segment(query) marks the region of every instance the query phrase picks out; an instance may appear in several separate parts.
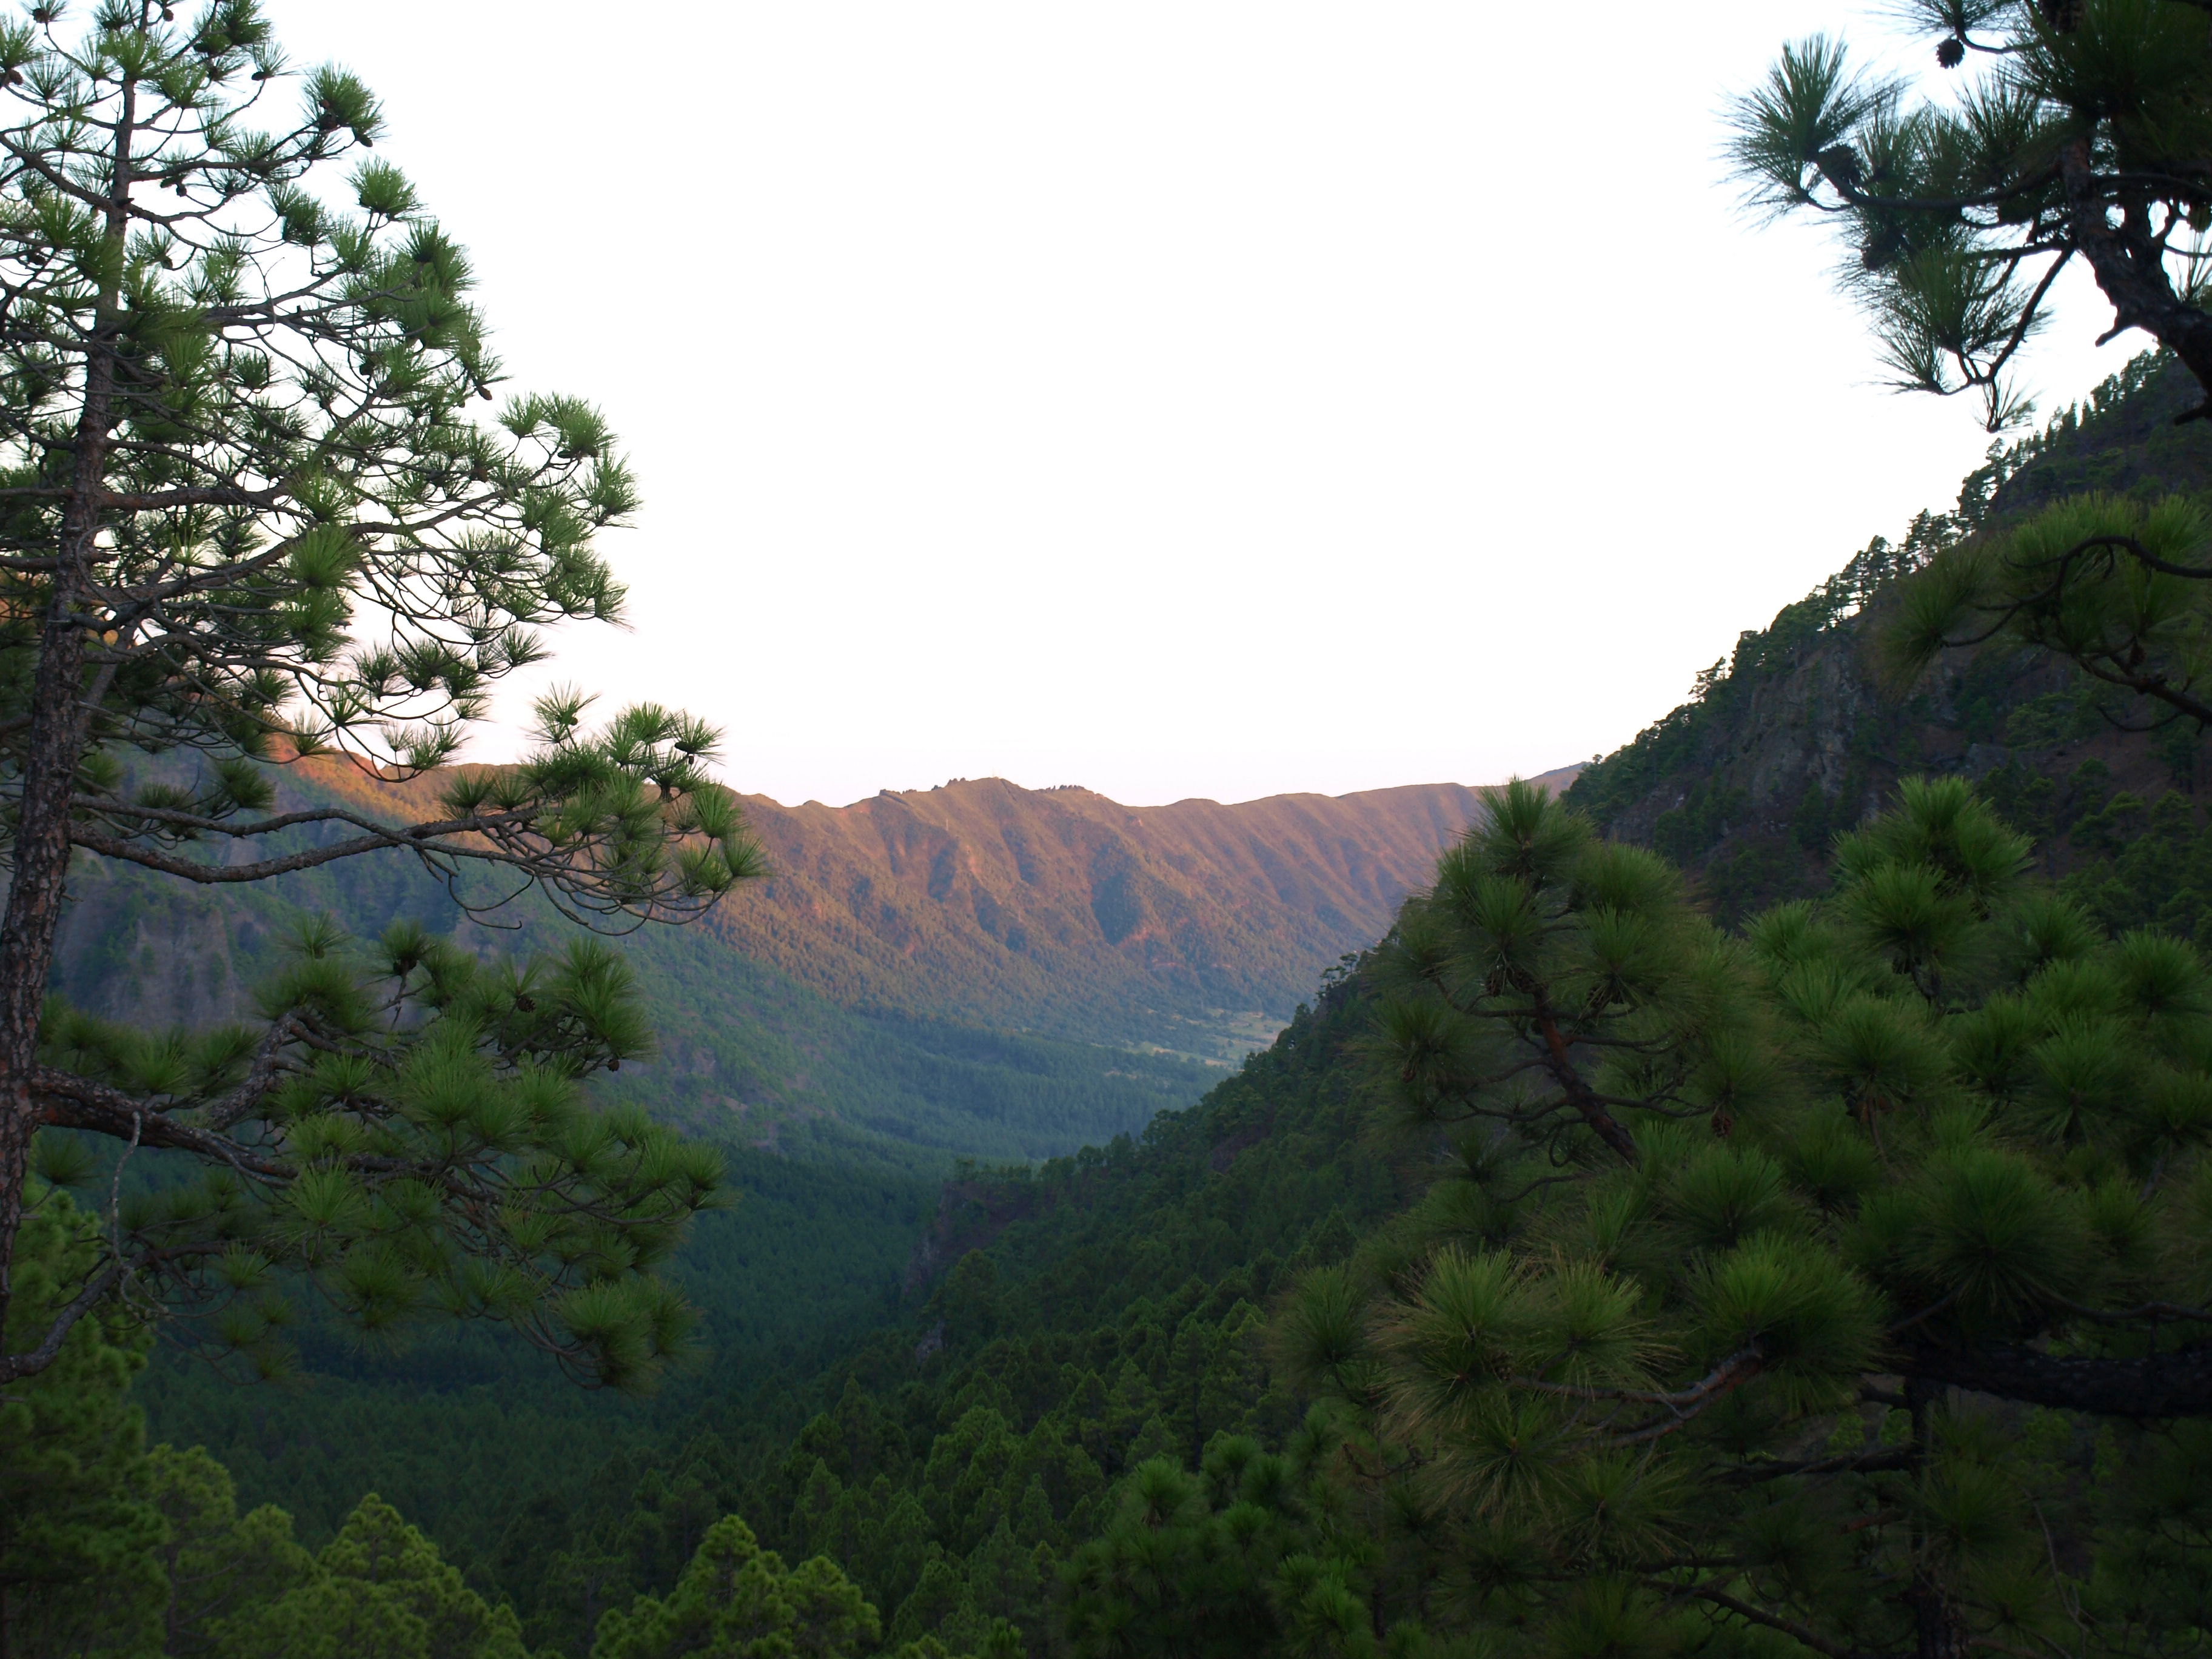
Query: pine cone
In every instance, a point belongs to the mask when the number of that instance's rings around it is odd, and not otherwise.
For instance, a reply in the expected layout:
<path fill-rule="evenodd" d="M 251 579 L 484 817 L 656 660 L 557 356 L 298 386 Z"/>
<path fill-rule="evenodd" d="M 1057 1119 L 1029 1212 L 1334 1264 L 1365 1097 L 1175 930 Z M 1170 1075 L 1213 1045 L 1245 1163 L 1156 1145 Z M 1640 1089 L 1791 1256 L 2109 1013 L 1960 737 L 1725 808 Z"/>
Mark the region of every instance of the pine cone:
<path fill-rule="evenodd" d="M 1964 61 L 1966 52 L 1966 44 L 1955 36 L 1943 40 L 1937 45 L 1936 55 L 1940 66 L 1946 70 L 1956 69 Z"/>
<path fill-rule="evenodd" d="M 1905 246 L 1905 238 L 1902 230 L 1893 225 L 1883 225 L 1874 230 L 1861 246 L 1861 264 L 1869 271 L 1881 270 L 1893 263 Z"/>

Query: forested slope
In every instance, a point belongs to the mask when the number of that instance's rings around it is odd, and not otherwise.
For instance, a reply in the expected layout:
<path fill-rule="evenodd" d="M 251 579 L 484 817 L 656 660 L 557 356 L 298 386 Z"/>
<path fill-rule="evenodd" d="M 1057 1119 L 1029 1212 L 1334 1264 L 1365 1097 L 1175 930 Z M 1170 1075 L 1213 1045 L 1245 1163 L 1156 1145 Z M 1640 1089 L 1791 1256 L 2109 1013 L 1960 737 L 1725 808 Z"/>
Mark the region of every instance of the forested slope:
<path fill-rule="evenodd" d="M 1004 1619 L 1042 1652 L 1060 1565 L 1109 1516 L 1115 1481 L 1146 1456 L 1192 1460 L 1217 1432 L 1287 1433 L 1304 1407 L 1272 1374 L 1261 1334 L 1266 1310 L 1303 1270 L 1333 1261 L 1420 1188 L 1420 1173 L 1370 1146 L 1355 1050 L 1368 1012 L 1357 978 L 1342 979 L 1198 1106 L 1158 1116 L 1142 1135 L 1025 1170 L 955 1182 L 932 1225 L 944 1276 L 916 1285 L 895 1321 L 796 1386 L 718 1376 L 719 1398 L 656 1413 L 659 1425 L 557 1501 L 525 1501 L 513 1489 L 434 1529 L 486 1583 L 514 1597 L 532 1638 L 580 1653 L 597 1609 L 667 1583 L 714 1516 L 737 1512 L 788 1559 L 823 1553 L 842 1563 L 883 1612 L 892 1640 L 937 1633 L 957 1648 L 979 1644 Z"/>
<path fill-rule="evenodd" d="M 702 1418 L 722 1431 L 687 1455 L 700 1471 L 726 1457 L 717 1492 L 783 1549 L 830 1551 L 914 1634 L 936 1626 L 974 1640 L 994 1616 L 1012 1620 L 1041 1650 L 1056 1563 L 1105 1516 L 1101 1486 L 1149 1455 L 1195 1468 L 1209 1437 L 1225 1430 L 1285 1444 L 1307 1403 L 1273 1361 L 1261 1328 L 1300 1270 L 1345 1256 L 1438 1175 L 1375 1132 L 1366 979 L 1337 980 L 1275 1045 L 1189 1111 L 1162 1116 L 1138 1142 L 1048 1164 L 1036 1175 L 948 1185 L 919 1266 L 944 1274 L 926 1304 L 816 1382 L 824 1409 L 765 1473 L 732 1451 L 744 1413 Z M 1902 696 L 1884 691 L 1867 656 L 1887 590 L 1944 539 L 1996 525 L 2063 490 L 2195 490 L 2212 478 L 2212 441 L 2170 421 L 2185 389 L 2148 358 L 1966 481 L 1957 511 L 1923 517 L 1896 546 L 1879 540 L 1814 594 L 1745 641 L 1698 697 L 1587 772 L 1568 796 L 1623 838 L 1648 841 L 1701 873 L 1705 896 L 1726 914 L 1826 885 L 1832 836 L 1888 800 L 1903 775 L 1964 771 L 2043 842 L 2043 860 L 2115 930 L 2151 921 L 2201 934 L 2212 876 L 2197 799 L 2197 733 L 2115 733 L 2084 690 L 2048 664 L 1998 650 L 1950 663 Z"/>
<path fill-rule="evenodd" d="M 2094 888 L 2111 879 L 2110 861 L 2154 823 L 2169 850 L 2140 864 L 2135 897 L 2107 901 L 2107 920 L 2132 922 L 2180 902 L 2170 919 L 2197 937 L 2202 900 L 2180 895 L 2212 890 L 2194 831 L 2212 779 L 2199 764 L 2199 734 L 2185 721 L 2148 732 L 2121 730 L 2145 719 L 2050 659 L 1996 645 L 1948 653 L 1909 688 L 1884 686 L 1872 650 L 1894 584 L 1949 541 L 2009 524 L 2060 495 L 2100 489 L 2148 499 L 2212 488 L 2212 443 L 2201 423 L 2176 426 L 2173 417 L 2196 397 L 2191 380 L 2169 358 L 2142 356 L 2034 436 L 1993 451 L 1948 514 L 1924 513 L 1896 543 L 1879 536 L 1820 588 L 1741 637 L 1731 656 L 1699 675 L 1693 695 L 1623 748 L 1587 767 L 1565 797 L 1613 836 L 1650 845 L 1698 874 L 1705 894 L 1724 916 L 1820 887 L 1831 836 L 1875 811 L 1902 776 L 1919 773 L 1965 775 L 2037 836 L 2045 867 Z"/>
<path fill-rule="evenodd" d="M 765 1172 L 740 1168 L 741 1208 L 703 1221 L 681 1275 L 708 1315 L 708 1360 L 643 1402 L 580 1394 L 545 1376 L 535 1357 L 478 1335 L 448 1336 L 391 1357 L 320 1349 L 307 1387 L 247 1389 L 157 1368 L 153 1432 L 180 1444 L 205 1443 L 233 1473 L 246 1502 L 282 1502 L 311 1547 L 332 1537 L 366 1489 L 397 1504 L 489 1596 L 512 1600 L 531 1642 L 582 1654 L 601 1612 L 641 1592 L 664 1593 L 717 1516 L 737 1512 L 789 1560 L 823 1553 L 846 1564 L 899 1641 L 935 1633 L 957 1647 L 979 1644 L 1004 1620 L 1041 1652 L 1059 1565 L 1104 1522 L 1119 1476 L 1149 1455 L 1190 1458 L 1222 1430 L 1282 1435 L 1303 1405 L 1272 1378 L 1261 1337 L 1265 1310 L 1302 1270 L 1334 1260 L 1419 1188 L 1419 1173 L 1364 1145 L 1368 1113 L 1353 1054 L 1367 1019 L 1358 978 L 1340 976 L 1277 1041 L 1191 1109 L 1160 1114 L 1143 1133 L 1030 1169 L 972 1173 L 945 1187 L 933 1216 L 899 1211 L 917 1192 L 777 1161 Z M 775 1211 L 787 1254 L 748 1248 L 738 1224 L 759 1209 Z M 904 1254 L 867 1251 L 904 1221 Z M 732 1328 L 774 1302 L 765 1334 Z"/>

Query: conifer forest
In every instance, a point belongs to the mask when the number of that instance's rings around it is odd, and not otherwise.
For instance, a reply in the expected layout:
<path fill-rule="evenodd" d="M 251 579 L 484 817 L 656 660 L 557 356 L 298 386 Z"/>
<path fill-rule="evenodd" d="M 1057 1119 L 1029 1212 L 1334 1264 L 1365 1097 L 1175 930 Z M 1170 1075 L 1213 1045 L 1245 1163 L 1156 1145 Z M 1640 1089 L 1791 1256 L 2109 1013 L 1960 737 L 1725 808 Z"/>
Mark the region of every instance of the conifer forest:
<path fill-rule="evenodd" d="M 276 0 L 11 2 L 0 22 L 0 1659 L 2174 1659 L 2212 1654 L 2212 15 L 2204 0 L 1910 0 L 1838 35 L 1784 44 L 1727 108 L 1724 168 L 1759 214 L 1826 227 L 1842 275 L 1802 304 L 1851 310 L 1899 386 L 1956 399 L 1994 434 L 1983 466 L 1740 641 L 1630 743 L 1546 779 L 1158 810 L 986 779 L 830 810 L 750 799 L 724 733 L 681 708 L 546 692 L 520 760 L 477 765 L 462 750 L 506 681 L 626 610 L 617 538 L 641 500 L 621 441 L 588 394 L 518 386 L 493 353 L 465 240 L 385 156 L 374 89 L 285 58 Z M 2018 380 L 2063 267 L 2091 284 L 2135 356 L 2085 399 L 2036 414 Z"/>

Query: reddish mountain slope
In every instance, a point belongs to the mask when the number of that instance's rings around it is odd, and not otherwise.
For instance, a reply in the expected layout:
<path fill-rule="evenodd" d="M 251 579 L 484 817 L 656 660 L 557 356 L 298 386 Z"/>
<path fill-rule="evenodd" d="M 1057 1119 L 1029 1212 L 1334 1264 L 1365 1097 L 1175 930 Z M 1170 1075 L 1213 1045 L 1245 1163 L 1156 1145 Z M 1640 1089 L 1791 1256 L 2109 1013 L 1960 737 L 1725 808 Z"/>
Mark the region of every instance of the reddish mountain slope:
<path fill-rule="evenodd" d="M 990 778 L 878 797 L 841 808 L 748 799 L 747 810 L 775 870 L 773 879 L 723 905 L 711 924 L 732 945 L 849 1004 L 1162 1044 L 1202 1054 L 1279 1023 L 1341 953 L 1370 944 L 1478 807 L 1474 791 L 1455 784 L 1417 786 L 1338 797 L 1291 794 L 1228 806 L 1204 799 L 1135 809 L 1076 787 L 1036 792 Z"/>
<path fill-rule="evenodd" d="M 1033 791 L 994 778 L 875 797 L 840 808 L 745 798 L 750 821 L 768 850 L 774 876 L 732 896 L 706 924 L 718 939 L 848 1006 L 1119 1042 L 1148 1042 L 1207 1057 L 1230 1057 L 1266 1039 L 1341 954 L 1371 944 L 1479 807 L 1477 791 L 1457 784 L 1419 785 L 1334 797 L 1298 793 L 1227 805 L 1203 799 L 1130 808 L 1080 787 Z M 429 810 L 433 780 L 395 789 L 347 766 L 318 760 L 301 768 L 319 786 L 385 813 Z M 1567 768 L 1536 781 L 1563 789 L 1578 769 Z"/>

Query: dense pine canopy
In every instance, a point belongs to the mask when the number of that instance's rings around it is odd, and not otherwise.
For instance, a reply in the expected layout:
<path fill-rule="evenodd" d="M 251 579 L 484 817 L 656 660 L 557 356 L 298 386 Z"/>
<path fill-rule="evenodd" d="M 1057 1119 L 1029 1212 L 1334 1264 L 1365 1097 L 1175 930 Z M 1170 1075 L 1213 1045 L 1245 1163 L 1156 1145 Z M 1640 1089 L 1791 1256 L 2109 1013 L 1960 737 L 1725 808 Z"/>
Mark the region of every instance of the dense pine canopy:
<path fill-rule="evenodd" d="M 1765 913 L 1732 939 L 1713 934 L 1655 868 L 1632 886 L 1615 873 L 1622 856 L 1532 791 L 1507 793 L 1382 953 L 1385 1088 L 1409 1121 L 1449 1125 L 1452 1172 L 1407 1220 L 1302 1290 L 1285 1325 L 1293 1363 L 1370 1413 L 1416 1503 L 1458 1531 L 1437 1562 L 1475 1612 L 1542 1633 L 1605 1608 L 1658 1644 L 1668 1622 L 1700 1615 L 1783 1632 L 1821 1652 L 2059 1642 L 2087 1626 L 2116 1651 L 2169 1618 L 2189 1583 L 2124 1565 L 2133 1540 L 2069 1572 L 2029 1518 L 2039 1503 L 2066 1537 L 2095 1537 L 2100 1506 L 2157 1508 L 2179 1462 L 2202 1456 L 2211 1410 L 2212 1017 L 2203 964 L 2190 945 L 2149 932 L 2110 939 L 2075 906 L 2022 880 L 2029 848 L 1955 781 L 1908 785 L 1896 809 L 1839 843 L 1833 894 Z M 2191 1425 L 2113 1443 L 2094 1503 L 2069 1493 L 2052 1454 L 2074 1431 L 2063 1414 Z M 1539 1004 L 1577 1009 L 1585 1023 L 1551 1036 Z M 1576 1062 L 1530 1069 L 1518 1055 L 1565 1048 Z M 1613 1115 L 1623 1135 L 1582 1120 L 1593 1109 Z"/>

